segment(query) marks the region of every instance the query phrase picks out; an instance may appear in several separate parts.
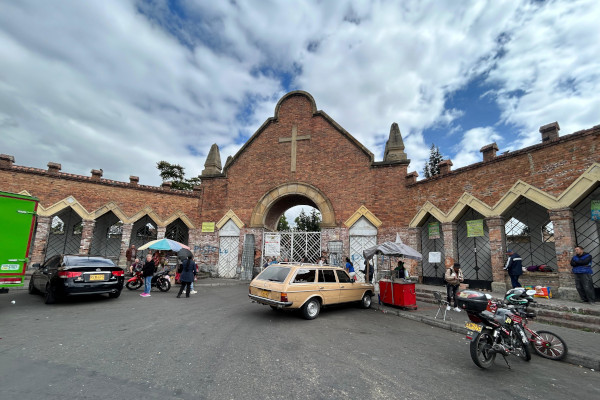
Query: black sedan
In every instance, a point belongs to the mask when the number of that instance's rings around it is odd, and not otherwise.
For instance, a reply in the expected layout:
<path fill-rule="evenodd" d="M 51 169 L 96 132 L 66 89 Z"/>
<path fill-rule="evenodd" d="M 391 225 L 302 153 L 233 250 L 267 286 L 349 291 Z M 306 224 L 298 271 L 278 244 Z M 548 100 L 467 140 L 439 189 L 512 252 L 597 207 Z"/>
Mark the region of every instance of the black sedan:
<path fill-rule="evenodd" d="M 101 257 L 93 257 L 77 255 L 57 255 L 48 259 L 42 264 L 32 264 L 35 269 L 31 277 L 29 285 L 29 294 L 42 293 L 46 304 L 52 304 L 58 299 L 70 296 L 96 294 L 107 294 L 111 298 L 118 298 L 123 288 L 124 280 L 124 270 L 114 264 L 111 260 Z"/>

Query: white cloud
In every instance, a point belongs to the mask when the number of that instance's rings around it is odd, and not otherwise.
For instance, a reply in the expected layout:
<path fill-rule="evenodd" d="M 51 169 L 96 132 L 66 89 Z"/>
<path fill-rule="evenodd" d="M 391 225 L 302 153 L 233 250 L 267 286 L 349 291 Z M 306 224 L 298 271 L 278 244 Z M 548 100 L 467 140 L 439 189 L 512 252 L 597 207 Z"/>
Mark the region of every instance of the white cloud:
<path fill-rule="evenodd" d="M 480 150 L 483 147 L 494 142 L 499 143 L 502 139 L 502 137 L 494 131 L 493 127 L 484 127 L 471 129 L 465 132 L 459 144 L 457 144 L 454 150 L 455 155 L 452 159 L 453 169 L 456 169 L 471 164 L 482 161 Z"/>
<path fill-rule="evenodd" d="M 275 105 L 285 91 L 280 82 L 281 74 L 288 73 L 292 89 L 306 90 L 314 96 L 318 108 L 326 112 L 381 159 L 392 122 L 400 124 L 412 170 L 420 171 L 434 141 L 446 157 L 451 157 L 455 167 L 482 160 L 478 149 L 443 146 L 442 141 L 454 141 L 462 131 L 458 118 L 470 118 L 462 109 L 446 109 L 446 98 L 482 73 L 494 87 L 486 94 L 499 103 L 504 123 L 519 127 L 512 136 L 502 133 L 505 146 L 515 148 L 539 142 L 538 126 L 557 120 L 565 134 L 598 124 L 600 73 L 600 31 L 595 27 L 600 14 L 600 3 L 590 0 L 533 3 L 523 0 L 465 2 L 447 1 L 301 1 L 293 3 L 277 1 L 233 2 L 183 1 L 183 14 L 172 13 L 166 0 L 143 1 L 107 0 L 100 2 L 22 0 L 3 4 L 0 19 L 0 152 L 14 155 L 18 164 L 44 168 L 49 160 L 62 163 L 63 171 L 88 175 L 91 168 L 103 168 L 106 178 L 128 181 L 128 175 L 139 175 L 141 184 L 160 184 L 155 162 L 163 160 L 184 165 L 189 176 L 199 175 L 212 142 L 220 145 L 223 164 L 273 113 Z M 500 136 L 491 127 L 499 121 L 489 121 L 463 134 L 463 138 L 485 138 L 487 144 Z M 427 128 L 448 126 L 448 133 L 442 138 L 424 137 Z"/>

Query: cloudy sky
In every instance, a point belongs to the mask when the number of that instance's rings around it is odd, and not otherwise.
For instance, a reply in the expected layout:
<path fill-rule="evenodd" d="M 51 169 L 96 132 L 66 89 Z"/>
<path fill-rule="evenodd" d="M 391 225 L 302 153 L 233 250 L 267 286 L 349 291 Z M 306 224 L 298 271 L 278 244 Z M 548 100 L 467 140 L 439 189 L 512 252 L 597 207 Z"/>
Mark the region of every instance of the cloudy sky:
<path fill-rule="evenodd" d="M 563 135 L 600 124 L 600 3 L 596 0 L 562 1 L 439 1 L 302 1 L 104 0 L 100 1 L 60 0 L 0 0 L 0 153 L 15 155 L 16 164 L 44 168 L 51 161 L 61 163 L 63 172 L 90 175 L 90 169 L 104 169 L 104 178 L 127 181 L 130 175 L 139 175 L 141 184 L 160 185 L 156 161 L 164 160 L 184 166 L 188 177 L 200 175 L 211 143 L 219 144 L 222 160 L 235 153 L 274 111 L 277 101 L 290 90 L 305 90 L 312 94 L 319 110 L 323 110 L 372 151 L 380 162 L 392 122 L 399 124 L 411 163 L 409 170 L 421 173 L 432 142 L 458 168 L 481 160 L 480 147 L 495 141 L 502 152 L 540 143 L 539 126 L 558 120 Z"/>

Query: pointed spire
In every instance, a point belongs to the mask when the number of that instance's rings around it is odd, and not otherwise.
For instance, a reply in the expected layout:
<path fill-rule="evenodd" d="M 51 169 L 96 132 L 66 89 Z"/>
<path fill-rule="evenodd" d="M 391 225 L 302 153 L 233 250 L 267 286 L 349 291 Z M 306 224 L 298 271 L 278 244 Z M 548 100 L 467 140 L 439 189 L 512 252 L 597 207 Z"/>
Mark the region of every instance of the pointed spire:
<path fill-rule="evenodd" d="M 384 161 L 392 162 L 399 161 L 407 161 L 407 156 L 404 151 L 405 147 L 403 141 L 400 130 L 397 123 L 394 122 L 391 126 L 389 138 L 386 144 L 384 155 Z"/>
<path fill-rule="evenodd" d="M 202 172 L 201 176 L 214 175 L 221 174 L 221 169 L 222 169 L 219 149 L 217 144 L 213 144 L 210 149 L 207 159 L 204 165 L 205 169 Z"/>

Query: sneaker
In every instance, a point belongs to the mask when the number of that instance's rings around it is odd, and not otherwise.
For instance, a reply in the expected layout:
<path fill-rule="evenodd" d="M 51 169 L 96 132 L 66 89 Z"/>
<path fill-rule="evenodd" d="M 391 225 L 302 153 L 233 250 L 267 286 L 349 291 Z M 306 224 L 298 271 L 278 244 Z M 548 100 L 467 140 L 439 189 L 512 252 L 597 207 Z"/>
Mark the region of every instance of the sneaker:
<path fill-rule="evenodd" d="M 447 311 L 451 310 L 451 306 L 449 305 L 447 305 L 446 309 Z"/>
<path fill-rule="evenodd" d="M 459 312 L 461 312 L 461 309 L 457 307 L 456 308 L 455 306 L 454 311 Z"/>
<path fill-rule="evenodd" d="M 145 297 L 151 297 L 151 294 L 149 293 L 147 293 Z"/>
<path fill-rule="evenodd" d="M 189 294 L 195 294 L 198 292 L 194 290 L 193 290 L 189 292 L 191 293 Z"/>
<path fill-rule="evenodd" d="M 145 297 L 145 293 L 141 293 L 140 295 L 141 297 Z"/>

